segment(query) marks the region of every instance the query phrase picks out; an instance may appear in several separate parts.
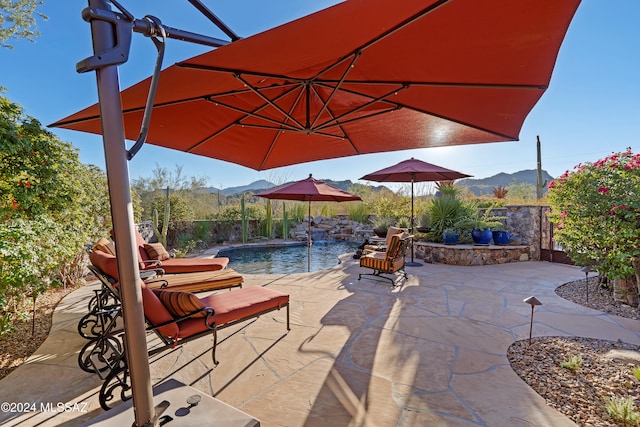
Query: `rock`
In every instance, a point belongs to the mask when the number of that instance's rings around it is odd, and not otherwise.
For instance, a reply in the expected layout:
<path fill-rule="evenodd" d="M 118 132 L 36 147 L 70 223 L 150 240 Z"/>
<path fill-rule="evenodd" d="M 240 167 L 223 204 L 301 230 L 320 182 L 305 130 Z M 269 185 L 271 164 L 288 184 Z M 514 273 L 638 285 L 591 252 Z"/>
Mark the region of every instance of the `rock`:
<path fill-rule="evenodd" d="M 613 349 L 606 353 L 603 357 L 607 359 L 629 364 L 640 365 L 640 351 L 627 350 Z"/>

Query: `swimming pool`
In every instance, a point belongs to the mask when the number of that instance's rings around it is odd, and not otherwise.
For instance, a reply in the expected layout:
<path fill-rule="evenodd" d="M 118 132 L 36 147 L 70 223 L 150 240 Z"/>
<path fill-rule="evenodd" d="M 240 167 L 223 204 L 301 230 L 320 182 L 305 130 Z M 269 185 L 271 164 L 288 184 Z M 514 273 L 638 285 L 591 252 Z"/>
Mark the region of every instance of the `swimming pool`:
<path fill-rule="evenodd" d="M 230 258 L 228 266 L 240 273 L 251 274 L 270 273 L 281 274 L 307 272 L 307 248 L 306 243 L 292 245 L 280 246 L 252 246 L 224 249 L 218 252 L 218 256 Z M 310 254 L 310 271 L 317 271 L 332 267 L 339 264 L 338 255 L 355 252 L 360 243 L 343 241 L 315 241 L 311 247 Z"/>

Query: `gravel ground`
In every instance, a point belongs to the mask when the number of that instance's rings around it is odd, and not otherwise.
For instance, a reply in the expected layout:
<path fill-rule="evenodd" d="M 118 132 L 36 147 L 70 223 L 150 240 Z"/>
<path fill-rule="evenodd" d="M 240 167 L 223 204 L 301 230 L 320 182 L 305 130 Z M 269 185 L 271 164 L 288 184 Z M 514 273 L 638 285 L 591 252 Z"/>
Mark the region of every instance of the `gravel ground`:
<path fill-rule="evenodd" d="M 19 366 L 32 354 L 36 351 L 41 344 L 46 340 L 51 327 L 52 314 L 60 300 L 69 293 L 78 288 L 76 287 L 69 287 L 65 289 L 52 289 L 39 296 L 36 303 L 35 326 L 32 320 L 32 314 L 33 307 L 30 301 L 24 304 L 29 311 L 29 315 L 24 319 L 19 319 L 14 322 L 14 327 L 11 331 L 4 335 L 0 336 L 0 379 L 2 379 Z"/>
<path fill-rule="evenodd" d="M 531 345 L 528 340 L 517 341 L 508 349 L 508 357 L 512 367 L 519 376 L 546 400 L 548 404 L 567 416 L 580 426 L 626 426 L 627 424 L 613 420 L 605 408 L 605 397 L 624 398 L 632 398 L 635 402 L 635 411 L 640 411 L 640 382 L 633 374 L 633 366 L 640 366 L 640 354 L 638 346 L 626 343 L 582 338 L 541 337 L 533 339 Z M 640 319 L 640 309 L 614 303 L 610 289 L 601 289 L 596 278 L 591 278 L 589 282 L 589 302 L 586 301 L 586 293 L 585 280 L 570 282 L 558 288 L 555 292 L 563 298 L 602 311 L 633 319 Z M 570 356 L 581 356 L 582 362 L 576 370 L 561 367 L 560 364 L 569 360 Z"/>
<path fill-rule="evenodd" d="M 604 402 L 605 397 L 634 398 L 635 410 L 640 412 L 640 382 L 632 373 L 633 366 L 640 366 L 640 348 L 626 343 L 580 338 L 542 337 L 533 339 L 531 344 L 526 340 L 516 342 L 508 349 L 508 357 L 514 371 L 552 406 L 581 426 L 625 426 L 624 423 L 614 421 L 607 413 Z M 32 336 L 31 317 L 18 324 L 14 330 L 0 338 L 0 379 L 22 364 L 40 345 L 47 338 L 51 325 L 52 313 L 60 300 L 76 288 L 49 290 L 38 299 L 35 332 Z M 586 301 L 585 280 L 570 282 L 558 288 L 555 292 L 561 297 L 598 310 L 634 319 L 640 319 L 640 309 L 614 303 L 610 290 L 600 288 L 596 278 L 590 278 L 589 283 L 589 302 Z M 582 364 L 575 370 L 560 367 L 560 363 L 568 360 L 571 355 L 582 357 Z M 635 356 L 635 360 L 625 360 L 611 357 L 614 350 L 628 351 Z"/>

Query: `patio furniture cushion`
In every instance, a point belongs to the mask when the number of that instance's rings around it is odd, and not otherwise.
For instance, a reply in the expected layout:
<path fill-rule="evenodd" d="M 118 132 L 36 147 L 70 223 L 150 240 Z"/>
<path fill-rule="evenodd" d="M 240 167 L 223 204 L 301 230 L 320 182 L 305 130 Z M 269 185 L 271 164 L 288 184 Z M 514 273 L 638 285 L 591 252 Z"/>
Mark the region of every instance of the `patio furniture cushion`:
<path fill-rule="evenodd" d="M 242 287 L 244 277 L 232 269 L 224 269 L 226 270 L 204 271 L 189 273 L 165 275 L 158 277 L 143 278 L 147 286 L 152 289 L 167 289 L 184 291 L 189 292 L 200 292 L 216 290 L 237 287 Z M 104 280 L 109 280 L 114 283 L 119 281 L 119 277 L 116 257 L 101 251 L 97 250 L 91 252 L 89 256 L 91 264 L 101 273 L 107 276 Z M 145 272 L 144 269 L 141 274 Z"/>
<path fill-rule="evenodd" d="M 212 271 L 221 270 L 227 267 L 230 258 L 222 257 L 214 257 L 212 258 L 172 258 L 162 261 L 160 267 L 167 273 L 185 273 L 205 271 Z"/>
<path fill-rule="evenodd" d="M 236 287 L 242 287 L 244 277 L 233 269 L 228 268 L 223 270 L 210 271 L 165 275 L 158 277 L 145 280 L 146 285 L 153 289 L 163 289 L 178 290 L 186 292 L 201 292 Z"/>
<path fill-rule="evenodd" d="M 155 326 L 163 324 L 167 324 L 158 328 L 158 332 L 163 335 L 170 338 L 175 339 L 178 337 L 179 331 L 178 325 L 174 322 L 174 318 L 154 292 L 146 286 L 144 282 L 141 279 L 140 284 L 142 292 L 143 308 L 144 314 L 149 323 Z"/>
<path fill-rule="evenodd" d="M 148 255 L 150 259 L 153 259 L 163 261 L 167 260 L 171 258 L 169 254 L 165 248 L 162 243 L 148 243 L 144 244 L 144 248 Z"/>
<path fill-rule="evenodd" d="M 289 305 L 289 295 L 279 291 L 259 286 L 215 294 L 199 299 L 202 308 L 208 307 L 212 310 L 204 312 L 206 317 L 208 312 L 214 315 L 203 319 L 194 317 L 161 326 L 157 329 L 159 333 L 175 341 L 195 336 L 212 329 L 219 328 L 256 317 L 263 314 Z M 152 326 L 156 326 L 177 320 L 157 295 L 158 294 L 141 282 L 144 311 L 145 316 Z M 175 292 L 185 294 L 190 293 Z"/>
<path fill-rule="evenodd" d="M 115 250 L 115 246 L 112 242 L 107 239 L 103 237 L 99 239 L 93 247 L 94 252 L 96 250 L 108 253 L 115 256 L 116 252 Z"/>
<path fill-rule="evenodd" d="M 246 320 L 255 317 L 260 314 L 282 308 L 288 305 L 289 301 L 289 295 L 269 288 L 258 286 L 250 287 L 237 290 L 215 294 L 202 298 L 201 301 L 205 306 L 213 308 L 214 314 L 211 319 L 217 328 L 221 327 L 232 322 Z M 191 318 L 179 322 L 179 337 L 182 338 L 188 337 L 206 330 L 206 326 L 201 319 L 195 319 Z"/>
<path fill-rule="evenodd" d="M 160 267 L 168 274 L 175 273 L 184 273 L 202 271 L 212 271 L 224 269 L 228 265 L 229 259 L 225 257 L 212 257 L 208 258 L 172 258 L 160 261 L 161 265 L 151 267 L 151 268 Z M 140 270 L 150 268 L 148 261 L 152 259 L 145 249 L 146 242 L 138 230 L 135 230 L 136 242 L 138 249 Z"/>
<path fill-rule="evenodd" d="M 117 259 L 115 256 L 101 250 L 93 250 L 89 255 L 90 262 L 101 271 L 112 278 L 116 281 L 120 280 L 119 279 L 118 268 L 117 263 Z"/>
<path fill-rule="evenodd" d="M 206 308 L 206 307 L 198 297 L 192 293 L 179 291 L 158 289 L 160 290 L 153 290 L 165 307 L 174 317 L 178 318 L 188 316 L 193 313 Z M 205 317 L 207 313 L 205 312 L 201 312 L 192 316 L 194 317 Z"/>

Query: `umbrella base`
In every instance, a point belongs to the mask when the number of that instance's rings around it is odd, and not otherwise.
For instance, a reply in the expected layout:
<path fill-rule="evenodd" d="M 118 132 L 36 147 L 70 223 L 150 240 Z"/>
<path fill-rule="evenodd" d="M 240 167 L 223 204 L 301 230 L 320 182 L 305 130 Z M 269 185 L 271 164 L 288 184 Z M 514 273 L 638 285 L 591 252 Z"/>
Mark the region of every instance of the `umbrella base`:
<path fill-rule="evenodd" d="M 412 267 L 418 267 L 423 265 L 423 264 L 418 262 L 412 261 L 405 263 L 405 266 Z"/>
<path fill-rule="evenodd" d="M 170 426 L 198 426 L 202 425 L 226 427 L 260 427 L 260 421 L 235 408 L 228 405 L 196 389 L 185 385 L 178 381 L 171 379 L 154 388 L 154 404 L 159 405 L 168 405 L 162 414 L 160 419 L 162 424 L 163 416 L 172 418 Z M 131 399 L 119 405 L 84 424 L 81 426 L 129 426 L 134 420 L 134 415 Z M 198 396 L 200 400 L 195 404 L 191 403 L 194 396 Z"/>

